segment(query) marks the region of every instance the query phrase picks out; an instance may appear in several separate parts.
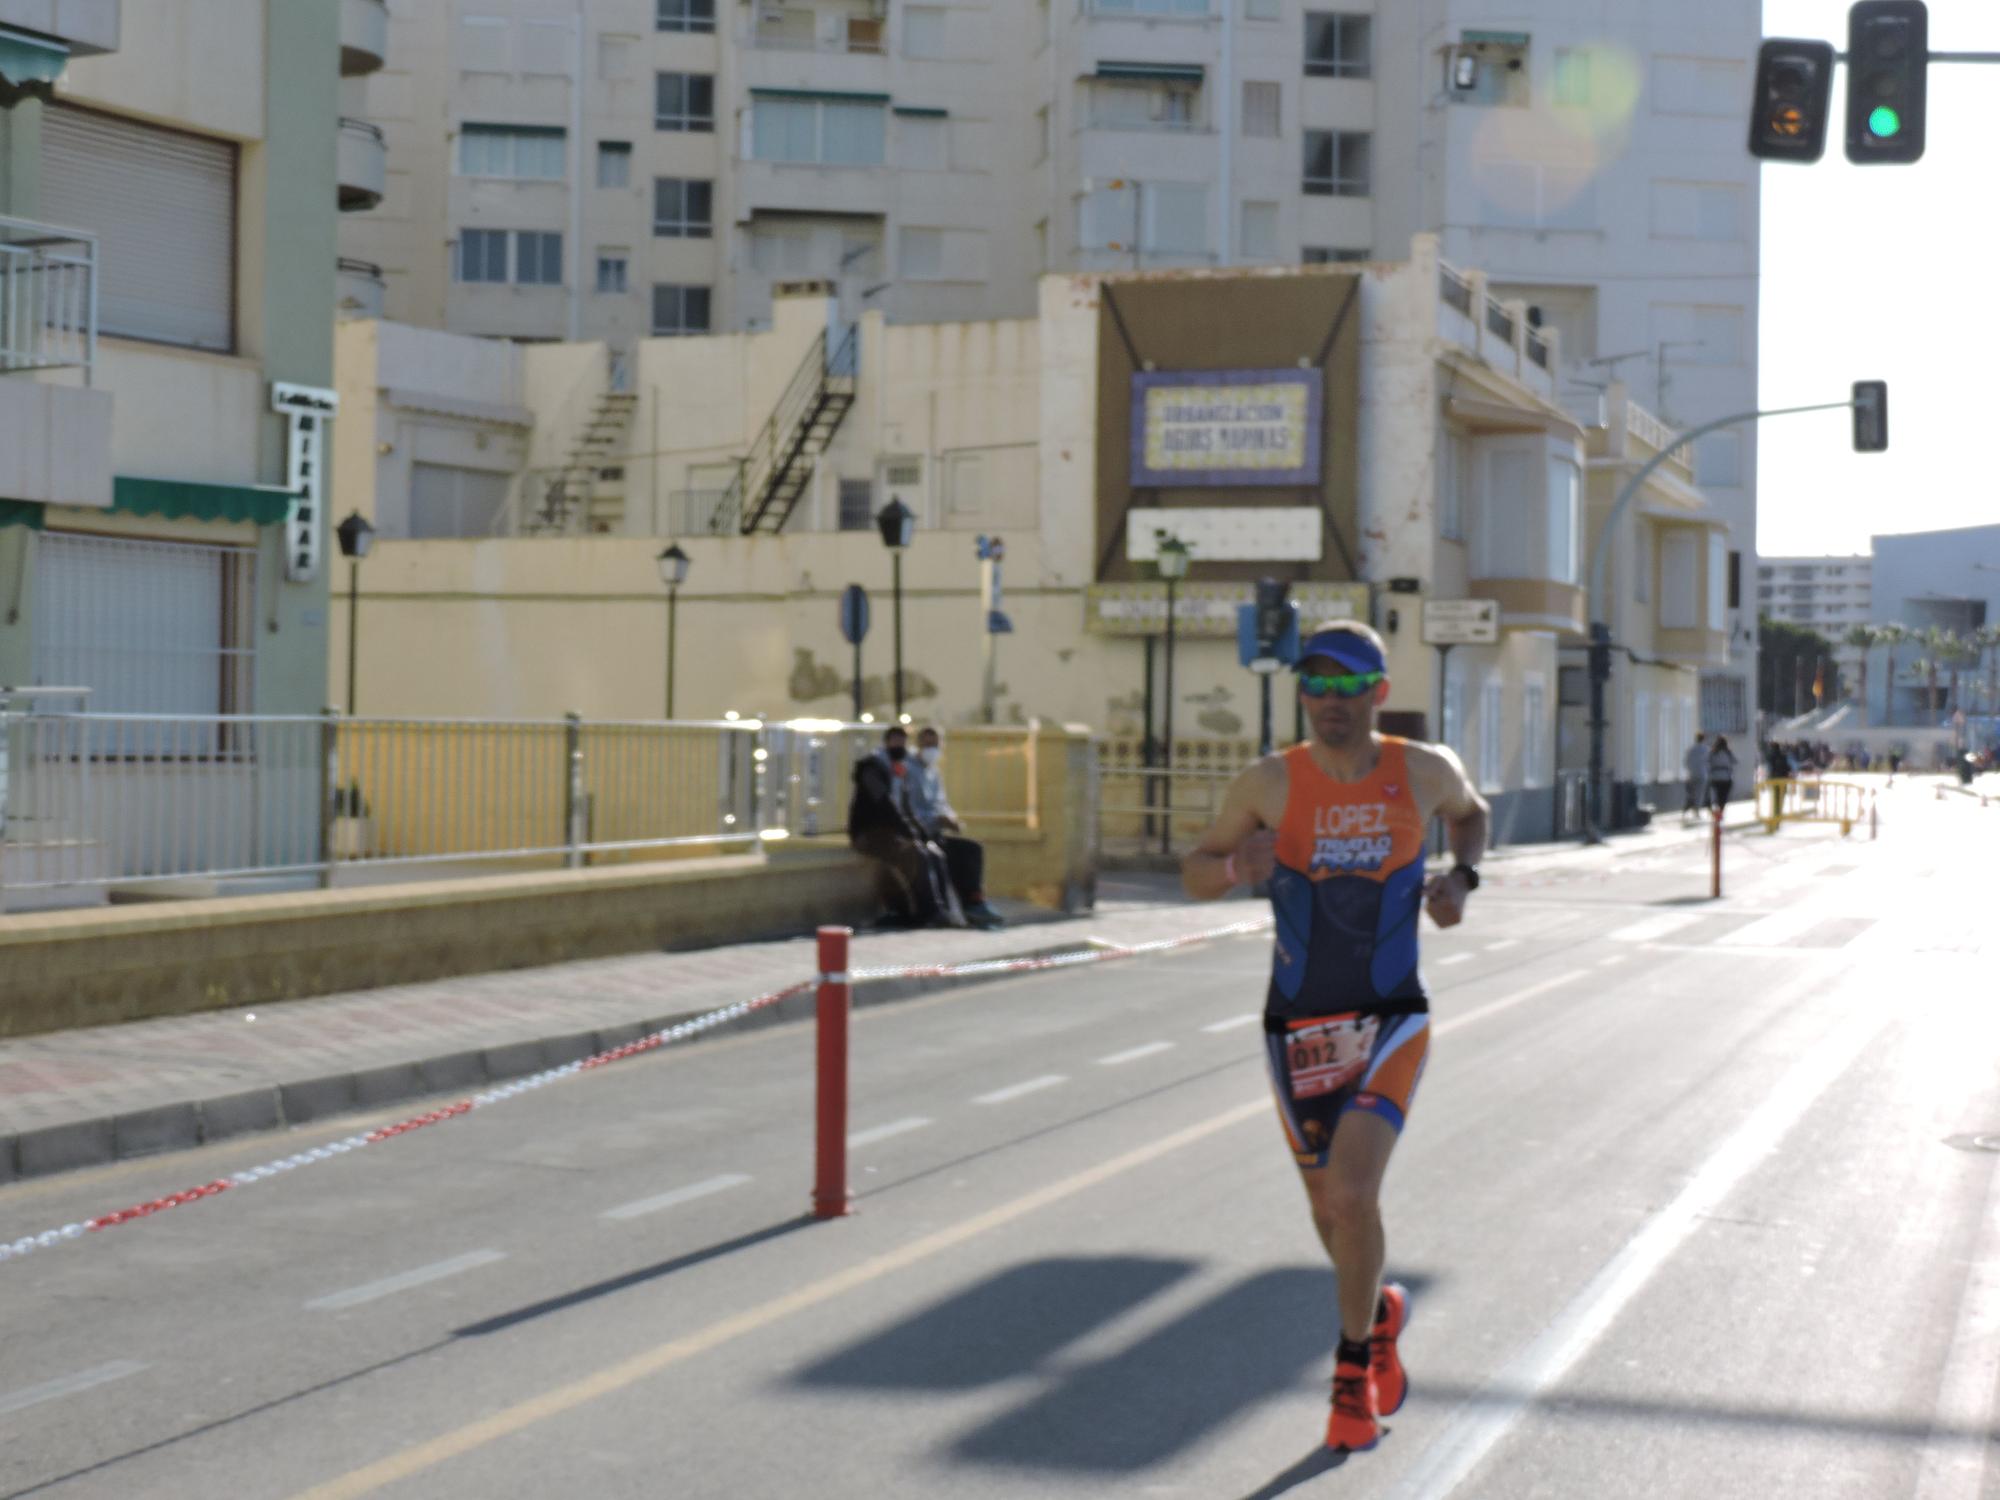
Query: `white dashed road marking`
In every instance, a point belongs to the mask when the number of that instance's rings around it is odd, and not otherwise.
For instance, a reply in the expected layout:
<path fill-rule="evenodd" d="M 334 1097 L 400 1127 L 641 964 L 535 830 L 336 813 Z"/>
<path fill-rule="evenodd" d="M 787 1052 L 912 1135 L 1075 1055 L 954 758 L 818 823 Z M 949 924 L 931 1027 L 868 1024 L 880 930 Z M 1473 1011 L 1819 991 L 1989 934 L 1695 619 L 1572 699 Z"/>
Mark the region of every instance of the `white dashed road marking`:
<path fill-rule="evenodd" d="M 1170 1050 L 1173 1044 L 1166 1041 L 1155 1041 L 1098 1059 L 1097 1063 L 1102 1066 L 1114 1066 L 1119 1065 Z"/>
<path fill-rule="evenodd" d="M 306 1302 L 303 1306 L 309 1310 L 332 1311 L 343 1310 L 506 1259 L 503 1252 L 485 1248 Z"/>
<path fill-rule="evenodd" d="M 145 1363 L 121 1359 L 68 1376 L 0 1395 L 0 1416 L 21 1411 L 46 1402 L 82 1392 L 137 1373 L 147 1368 Z"/>
<path fill-rule="evenodd" d="M 1065 1075 L 1046 1075 L 1009 1086 L 975 1098 L 974 1103 L 982 1105 L 994 1105 L 1007 1102 L 1042 1090 L 1060 1085 L 1067 1081 Z"/>
<path fill-rule="evenodd" d="M 1214 1034 L 1231 1030 L 1261 1021 L 1261 1013 L 1247 1013 L 1203 1026 L 1201 1030 L 1205 1033 Z"/>
<path fill-rule="evenodd" d="M 751 1182 L 753 1178 L 740 1174 L 725 1174 L 661 1194 L 625 1204 L 603 1212 L 600 1217 L 611 1220 L 626 1220 L 647 1215 Z"/>
<path fill-rule="evenodd" d="M 846 1141 L 850 1149 L 864 1146 L 926 1127 L 933 1122 L 927 1117 L 910 1117 L 851 1134 Z"/>

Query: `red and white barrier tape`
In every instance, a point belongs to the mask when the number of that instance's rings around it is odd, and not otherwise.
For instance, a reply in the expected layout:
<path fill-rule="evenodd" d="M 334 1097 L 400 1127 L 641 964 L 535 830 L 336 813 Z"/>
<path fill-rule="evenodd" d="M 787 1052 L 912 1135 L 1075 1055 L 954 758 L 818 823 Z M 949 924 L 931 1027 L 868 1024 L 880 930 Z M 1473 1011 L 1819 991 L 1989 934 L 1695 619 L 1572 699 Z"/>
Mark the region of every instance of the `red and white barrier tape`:
<path fill-rule="evenodd" d="M 821 976 L 711 1011 L 594 1056 L 509 1081 L 442 1108 L 253 1167 L 210 1182 L 106 1214 L 0 1244 L 0 1263 L 256 1183 L 435 1125 L 590 1070 L 684 1040 L 816 988 Z M 848 978 L 857 983 L 894 978 L 952 978 L 1053 969 L 1149 955 L 1266 929 L 1271 921 L 1266 917 L 1180 937 L 1133 945 L 1109 945 L 1062 954 L 939 965 L 855 970 Z"/>

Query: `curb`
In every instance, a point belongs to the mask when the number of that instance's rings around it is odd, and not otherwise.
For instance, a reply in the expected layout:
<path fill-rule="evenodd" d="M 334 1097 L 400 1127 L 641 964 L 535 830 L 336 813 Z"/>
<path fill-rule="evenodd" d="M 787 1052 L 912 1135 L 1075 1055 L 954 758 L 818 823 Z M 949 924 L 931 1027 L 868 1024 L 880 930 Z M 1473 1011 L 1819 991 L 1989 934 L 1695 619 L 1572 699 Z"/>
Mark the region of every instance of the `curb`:
<path fill-rule="evenodd" d="M 48 1126 L 0 1136 L 0 1185 L 221 1142 L 245 1135 L 296 1128 L 345 1115 L 445 1093 L 471 1091 L 591 1057 L 710 1012 L 711 1006 L 599 1028 L 385 1064 Z M 989 983 L 1014 976 L 1001 972 L 857 981 L 852 994 L 855 1007 L 894 1003 L 941 991 Z M 813 1017 L 816 997 L 807 991 L 715 1027 L 687 1044 L 766 1026 L 795 1023 Z M 1028 948 L 992 957 L 995 963 L 1046 958 L 1077 951 L 1077 943 Z"/>

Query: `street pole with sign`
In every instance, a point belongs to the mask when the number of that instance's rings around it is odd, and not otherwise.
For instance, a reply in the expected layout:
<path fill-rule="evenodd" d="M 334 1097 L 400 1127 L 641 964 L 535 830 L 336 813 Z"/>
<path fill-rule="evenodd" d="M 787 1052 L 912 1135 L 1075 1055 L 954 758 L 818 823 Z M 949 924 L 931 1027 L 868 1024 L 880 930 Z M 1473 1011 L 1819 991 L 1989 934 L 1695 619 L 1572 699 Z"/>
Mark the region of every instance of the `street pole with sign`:
<path fill-rule="evenodd" d="M 996 721 L 997 703 L 997 635 L 1013 632 L 1013 627 L 1003 608 L 1003 567 L 1006 545 L 1001 537 L 977 537 L 977 555 L 981 564 L 981 594 L 983 606 L 983 672 L 982 721 L 990 725 Z"/>
<path fill-rule="evenodd" d="M 1459 645 L 1494 645 L 1499 641 L 1499 606 L 1497 601 L 1481 599 L 1445 600 L 1430 599 L 1422 603 L 1421 640 L 1438 650 L 1437 742 L 1445 742 L 1444 725 L 1449 656 L 1450 650 Z"/>
<path fill-rule="evenodd" d="M 1173 832 L 1174 678 L 1176 596 L 1178 584 L 1186 578 L 1190 563 L 1189 549 L 1179 538 L 1163 533 L 1158 538 L 1156 567 L 1165 584 L 1165 641 L 1162 779 L 1164 791 L 1161 853 L 1171 855 Z"/>
<path fill-rule="evenodd" d="M 850 584 L 842 593 L 840 605 L 840 629 L 843 637 L 853 648 L 852 704 L 854 722 L 860 722 L 863 711 L 862 644 L 870 625 L 869 599 L 864 588 L 858 584 Z"/>
<path fill-rule="evenodd" d="M 1257 582 L 1255 602 L 1238 606 L 1238 646 L 1240 663 L 1260 677 L 1260 756 L 1273 753 L 1273 677 L 1282 667 L 1296 663 L 1300 642 L 1297 605 L 1288 598 L 1289 584 L 1267 578 Z"/>

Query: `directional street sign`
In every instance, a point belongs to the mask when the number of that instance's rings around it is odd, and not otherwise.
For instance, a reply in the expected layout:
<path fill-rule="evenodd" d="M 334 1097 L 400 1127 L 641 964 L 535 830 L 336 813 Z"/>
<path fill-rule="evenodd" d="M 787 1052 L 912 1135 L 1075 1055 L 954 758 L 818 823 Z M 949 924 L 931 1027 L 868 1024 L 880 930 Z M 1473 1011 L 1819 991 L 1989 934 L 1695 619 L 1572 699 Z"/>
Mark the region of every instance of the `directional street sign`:
<path fill-rule="evenodd" d="M 1499 601 L 1478 599 L 1454 600 L 1433 600 L 1423 601 L 1422 637 L 1425 644 L 1432 646 L 1494 644 L 1499 640 Z"/>

